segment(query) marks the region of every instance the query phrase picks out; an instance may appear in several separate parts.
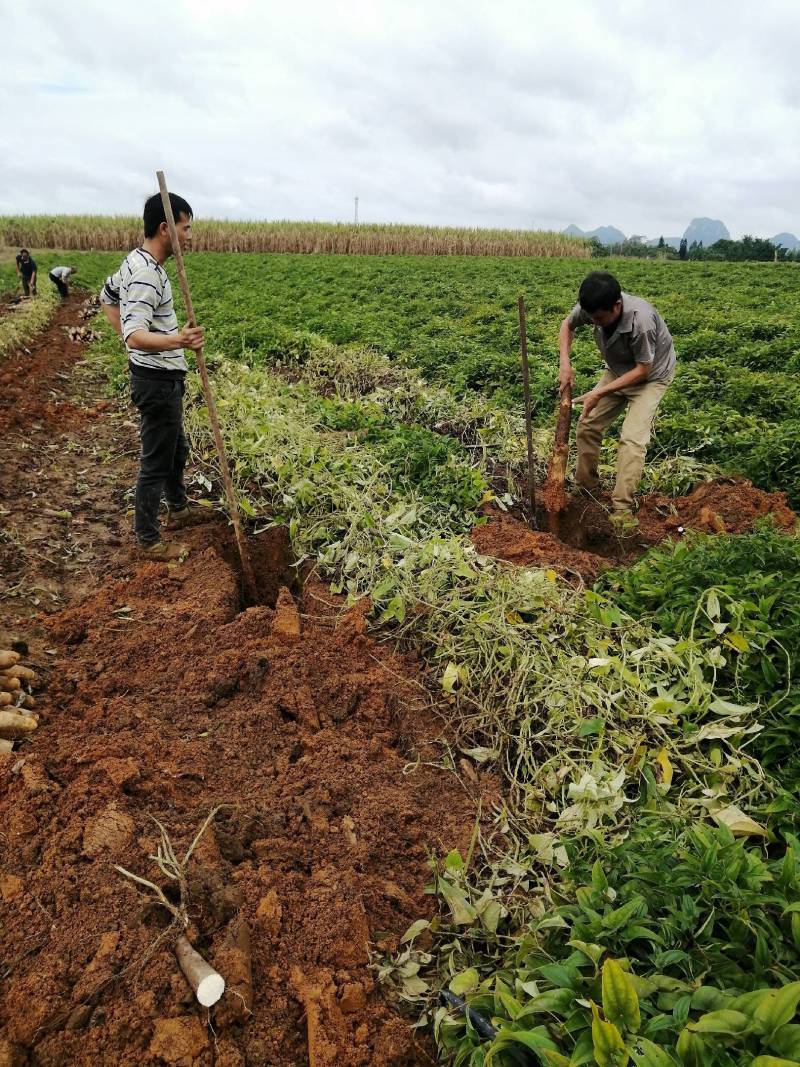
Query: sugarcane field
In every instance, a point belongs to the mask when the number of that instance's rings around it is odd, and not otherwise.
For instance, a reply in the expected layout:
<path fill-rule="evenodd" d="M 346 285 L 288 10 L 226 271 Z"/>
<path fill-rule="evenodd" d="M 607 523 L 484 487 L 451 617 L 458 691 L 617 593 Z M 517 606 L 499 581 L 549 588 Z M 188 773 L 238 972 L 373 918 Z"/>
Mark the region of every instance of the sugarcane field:
<path fill-rule="evenodd" d="M 11 107 L 6 134 L 27 146 L 0 189 L 0 1067 L 592 1067 L 800 1067 L 800 242 L 792 233 L 798 160 L 786 127 L 800 17 L 788 2 L 768 0 L 759 21 L 718 25 L 710 9 L 617 3 L 581 12 L 518 5 L 310 5 L 303 12 L 245 1 L 108 10 L 77 0 L 74 11 L 9 11 L 13 56 L 0 84 Z M 681 78 L 652 81 L 663 56 L 683 64 Z M 587 60 L 601 44 L 608 67 L 596 80 Z M 39 81 L 35 58 L 45 46 L 53 69 Z M 78 43 L 74 15 L 95 29 Z"/>

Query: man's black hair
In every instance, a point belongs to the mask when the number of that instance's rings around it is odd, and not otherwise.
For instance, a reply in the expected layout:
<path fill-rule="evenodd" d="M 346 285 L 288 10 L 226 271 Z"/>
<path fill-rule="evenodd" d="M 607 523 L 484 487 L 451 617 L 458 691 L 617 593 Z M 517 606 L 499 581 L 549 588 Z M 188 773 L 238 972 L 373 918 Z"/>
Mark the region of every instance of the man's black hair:
<path fill-rule="evenodd" d="M 621 287 L 616 278 L 608 272 L 592 272 L 582 282 L 579 291 L 579 302 L 582 309 L 590 315 L 602 310 L 611 311 L 616 303 L 621 299 Z"/>
<path fill-rule="evenodd" d="M 143 217 L 145 238 L 152 238 L 157 234 L 160 224 L 166 221 L 165 211 L 160 193 L 156 193 L 147 199 L 144 206 Z M 193 218 L 193 210 L 187 201 L 178 195 L 170 192 L 169 197 L 174 217 L 177 223 L 182 213 L 189 219 Z"/>
<path fill-rule="evenodd" d="M 19 255 L 26 254 L 30 255 L 29 249 L 23 248 L 20 251 Z"/>

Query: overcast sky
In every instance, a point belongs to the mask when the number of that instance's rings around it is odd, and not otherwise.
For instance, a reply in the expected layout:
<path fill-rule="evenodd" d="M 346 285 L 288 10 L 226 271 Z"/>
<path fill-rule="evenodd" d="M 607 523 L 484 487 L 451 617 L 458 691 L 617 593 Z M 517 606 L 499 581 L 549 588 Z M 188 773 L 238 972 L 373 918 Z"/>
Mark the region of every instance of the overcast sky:
<path fill-rule="evenodd" d="M 0 81 L 0 213 L 137 213 L 163 167 L 171 187 L 190 200 L 197 216 L 349 220 L 358 194 L 360 220 L 556 229 L 614 224 L 628 234 L 679 236 L 694 215 L 721 218 L 734 236 L 800 232 L 800 8 L 799 0 L 478 0 L 280 0 L 41 1 L 0 0 L 4 42 Z"/>

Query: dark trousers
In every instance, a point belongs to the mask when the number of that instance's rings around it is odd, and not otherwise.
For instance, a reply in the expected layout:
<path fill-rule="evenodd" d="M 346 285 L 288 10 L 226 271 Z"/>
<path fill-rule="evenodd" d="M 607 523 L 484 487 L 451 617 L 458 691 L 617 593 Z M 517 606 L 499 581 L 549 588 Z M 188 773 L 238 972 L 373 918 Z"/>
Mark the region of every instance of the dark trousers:
<path fill-rule="evenodd" d="M 36 283 L 32 280 L 32 276 L 25 277 L 24 274 L 21 279 L 22 281 L 23 292 L 25 296 L 33 295 L 37 296 L 36 287 Z"/>
<path fill-rule="evenodd" d="M 180 379 L 147 379 L 131 376 L 131 398 L 141 415 L 140 435 L 141 441 L 140 464 L 135 495 L 135 533 L 140 544 L 148 545 L 160 540 L 158 516 L 162 493 L 170 510 L 180 510 L 188 505 L 183 473 L 190 449 L 182 425 L 182 402 L 185 386 Z"/>
<path fill-rule="evenodd" d="M 56 286 L 62 299 L 66 299 L 68 296 L 68 290 L 67 286 L 62 279 L 50 272 L 49 278 Z"/>

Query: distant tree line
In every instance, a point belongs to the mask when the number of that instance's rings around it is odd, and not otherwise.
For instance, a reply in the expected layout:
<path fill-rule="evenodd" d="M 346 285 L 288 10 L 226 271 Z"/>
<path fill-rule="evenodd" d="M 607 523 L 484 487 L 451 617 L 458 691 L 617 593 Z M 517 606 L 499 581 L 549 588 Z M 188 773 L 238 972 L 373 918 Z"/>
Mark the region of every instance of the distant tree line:
<path fill-rule="evenodd" d="M 688 246 L 686 239 L 682 240 L 678 251 L 666 244 L 662 236 L 656 245 L 647 245 L 641 239 L 634 237 L 618 244 L 603 245 L 595 238 L 591 239 L 593 257 L 624 256 L 641 258 L 716 261 L 791 261 L 800 262 L 800 250 L 791 251 L 766 239 L 746 235 L 738 240 L 722 239 L 707 247 L 701 242 L 693 242 Z"/>

